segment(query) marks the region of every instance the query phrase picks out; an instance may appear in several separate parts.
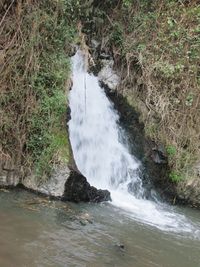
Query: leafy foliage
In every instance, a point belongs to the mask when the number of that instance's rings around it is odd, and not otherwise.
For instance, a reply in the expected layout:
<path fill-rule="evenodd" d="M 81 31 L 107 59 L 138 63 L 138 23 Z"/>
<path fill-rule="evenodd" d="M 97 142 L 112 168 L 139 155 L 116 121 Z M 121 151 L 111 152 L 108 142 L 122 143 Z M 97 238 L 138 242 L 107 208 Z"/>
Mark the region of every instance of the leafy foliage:
<path fill-rule="evenodd" d="M 69 157 L 69 151 L 67 137 L 65 130 L 65 117 L 67 105 L 66 91 L 70 70 L 70 64 L 68 56 L 71 50 L 70 45 L 76 38 L 76 31 L 72 22 L 72 18 L 68 8 L 67 2 L 62 0 L 54 1 L 43 1 L 19 1 L 8 10 L 9 6 L 4 5 L 0 11 L 3 14 L 8 13 L 3 22 L 2 35 L 1 51 L 3 52 L 1 76 L 1 106 L 0 113 L 2 118 L 1 123 L 1 137 L 2 143 L 1 152 L 2 164 L 8 166 L 15 166 L 21 174 L 22 178 L 27 174 L 28 170 L 34 170 L 38 177 L 38 182 L 43 177 L 47 177 L 50 173 L 53 165 L 62 155 L 66 161 Z"/>
<path fill-rule="evenodd" d="M 170 177 L 171 181 L 176 183 L 182 181 L 183 179 L 183 178 L 180 173 L 173 171 L 169 174 L 169 179 Z"/>
<path fill-rule="evenodd" d="M 200 7 L 197 0 L 191 1 L 180 1 L 170 0 L 166 1 L 128 0 L 120 1 L 121 5 L 116 6 L 99 35 L 109 36 L 116 64 L 121 71 L 122 82 L 121 91 L 128 99 L 131 94 L 132 104 L 141 114 L 140 120 L 145 124 L 145 130 L 146 134 L 159 143 L 165 144 L 168 154 L 170 167 L 174 175 L 171 175 L 172 179 L 178 181 L 180 176 L 185 177 L 188 175 L 193 176 L 192 169 L 199 157 L 200 151 L 200 126 L 199 122 L 200 112 L 199 85 L 200 87 L 199 69 L 200 63 L 199 59 L 200 43 L 199 27 L 200 17 Z"/>
<path fill-rule="evenodd" d="M 171 145 L 167 146 L 166 150 L 168 155 L 168 156 L 172 157 L 176 155 L 176 148 L 174 146 Z"/>

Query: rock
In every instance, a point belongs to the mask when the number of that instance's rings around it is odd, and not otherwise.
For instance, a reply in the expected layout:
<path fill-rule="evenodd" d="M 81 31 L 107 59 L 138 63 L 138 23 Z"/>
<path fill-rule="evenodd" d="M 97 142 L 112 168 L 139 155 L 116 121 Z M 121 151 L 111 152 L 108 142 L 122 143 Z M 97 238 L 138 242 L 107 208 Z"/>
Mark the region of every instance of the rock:
<path fill-rule="evenodd" d="M 181 183 L 180 181 L 177 185 L 177 188 L 178 200 L 181 199 L 184 205 L 185 204 L 189 204 L 193 207 L 197 207 L 200 208 L 200 181 L 196 179 L 192 178 L 189 179 L 185 180 L 184 179 Z"/>
<path fill-rule="evenodd" d="M 118 244 L 119 248 L 124 250 L 125 248 L 124 244 Z"/>
<path fill-rule="evenodd" d="M 56 168 L 55 168 L 51 176 L 48 180 L 44 181 L 43 183 L 38 185 L 36 182 L 37 180 L 35 176 L 34 175 L 26 177 L 23 181 L 23 183 L 22 183 L 24 187 L 39 193 L 53 197 L 59 198 L 63 195 L 65 187 L 65 183 L 69 176 L 71 171 L 70 170 L 67 166 L 63 165 L 62 167 L 61 165 Z"/>
<path fill-rule="evenodd" d="M 158 146 L 152 149 L 152 152 L 151 157 L 154 162 L 158 164 L 166 164 L 167 162 L 167 157 L 164 147 L 160 145 L 158 145 Z"/>
<path fill-rule="evenodd" d="M 125 251 L 125 245 L 120 243 L 118 244 L 116 244 L 115 247 L 119 250 L 123 252 Z"/>
<path fill-rule="evenodd" d="M 109 87 L 111 90 L 115 90 L 119 84 L 120 80 L 119 76 L 116 73 L 113 69 L 114 62 L 111 58 L 111 60 L 104 59 L 100 61 L 102 62 L 103 67 L 100 71 L 98 75 L 99 80 Z"/>
<path fill-rule="evenodd" d="M 19 172 L 12 163 L 13 162 L 5 161 L 4 163 L 3 159 L 0 163 L 0 187 L 15 187 L 19 182 L 20 181 Z"/>
<path fill-rule="evenodd" d="M 108 190 L 105 190 L 97 189 L 89 184 L 84 176 L 76 171 L 72 170 L 70 176 L 67 180 L 65 184 L 65 188 L 64 195 L 63 194 L 62 200 L 66 201 L 81 202 L 81 201 L 86 202 L 98 202 L 107 201 L 111 200 L 110 193 Z"/>
<path fill-rule="evenodd" d="M 88 223 L 93 224 L 93 222 L 91 217 L 88 213 L 84 213 L 80 215 L 80 218 L 87 222 Z"/>
<path fill-rule="evenodd" d="M 61 166 L 54 170 L 54 171 L 49 180 L 38 188 L 40 192 L 51 196 L 60 197 L 63 195 L 65 186 L 65 183 L 70 175 L 70 169 L 66 166 Z"/>
<path fill-rule="evenodd" d="M 72 155 L 70 162 L 68 163 L 69 167 L 64 162 L 54 166 L 54 170 L 51 176 L 40 180 L 40 183 L 38 183 L 38 177 L 34 173 L 26 176 L 22 179 L 19 171 L 10 163 L 6 162 L 6 164 L 0 163 L 0 188 L 21 186 L 23 188 L 38 194 L 42 194 L 53 198 L 77 202 L 83 201 L 84 202 L 99 202 L 111 200 L 110 193 L 108 190 L 104 190 L 98 189 L 92 186 L 88 183 L 86 179 L 78 170 L 75 162 Z"/>
<path fill-rule="evenodd" d="M 94 39 L 92 39 L 91 42 L 91 48 L 94 49 L 98 49 L 96 48 L 100 47 L 100 42 Z"/>
<path fill-rule="evenodd" d="M 101 52 L 99 56 L 99 58 L 103 60 L 103 59 L 107 60 L 111 60 L 114 61 L 111 59 L 111 55 L 108 54 L 104 52 Z"/>
<path fill-rule="evenodd" d="M 86 226 L 87 224 L 87 222 L 83 220 L 81 220 L 79 221 L 82 226 Z"/>

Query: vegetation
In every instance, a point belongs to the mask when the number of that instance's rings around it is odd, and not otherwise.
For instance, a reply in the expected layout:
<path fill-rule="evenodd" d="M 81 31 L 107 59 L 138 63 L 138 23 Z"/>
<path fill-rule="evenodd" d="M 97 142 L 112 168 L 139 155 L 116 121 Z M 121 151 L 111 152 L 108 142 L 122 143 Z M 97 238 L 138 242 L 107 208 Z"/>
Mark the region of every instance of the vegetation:
<path fill-rule="evenodd" d="M 200 81 L 199 70 L 200 62 L 199 58 L 200 44 L 200 6 L 198 1 L 177 1 L 173 0 L 151 1 L 143 0 L 139 1 L 135 0 L 124 0 L 117 3 L 111 14 L 110 12 L 104 27 L 99 31 L 99 36 L 108 37 L 105 46 L 109 44 L 111 46 L 117 67 L 121 72 L 122 84 L 119 89 L 127 98 L 130 104 L 134 106 L 141 114 L 140 120 L 144 123 L 146 134 L 152 139 L 159 143 L 165 144 L 171 170 L 170 179 L 176 182 L 188 177 L 198 177 L 193 168 L 200 157 Z"/>
<path fill-rule="evenodd" d="M 70 24 L 71 18 L 69 15 L 68 7 L 62 0 L 54 1 L 49 0 L 31 1 L 4 1 L 0 6 L 0 11 L 2 15 L 1 24 L 0 60 L 1 76 L 1 104 L 0 109 L 1 119 L 0 136 L 2 143 L 0 152 L 2 167 L 9 169 L 15 168 L 21 177 L 27 174 L 33 170 L 40 179 L 46 177 L 50 174 L 53 164 L 57 162 L 62 156 L 67 160 L 69 156 L 69 152 L 67 140 L 67 134 L 65 131 L 65 119 L 67 104 L 66 93 L 70 70 L 70 63 L 68 57 L 70 50 L 70 43 L 75 39 L 75 27 Z"/>

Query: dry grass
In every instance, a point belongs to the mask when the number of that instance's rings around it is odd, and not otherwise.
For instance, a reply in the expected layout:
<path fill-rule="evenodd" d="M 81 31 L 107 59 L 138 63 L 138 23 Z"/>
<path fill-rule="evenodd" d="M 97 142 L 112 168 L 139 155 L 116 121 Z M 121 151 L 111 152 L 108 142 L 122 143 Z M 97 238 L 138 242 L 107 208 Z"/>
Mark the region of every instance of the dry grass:
<path fill-rule="evenodd" d="M 13 1 L 4 1 L 4 4 L 1 8 L 1 34 L 0 48 L 1 54 L 1 63 L 0 67 L 1 79 L 0 97 L 1 101 L 1 107 L 0 111 L 1 117 L 1 160 L 2 168 L 13 168 L 10 166 L 15 166 L 15 168 L 19 169 L 23 160 L 24 154 L 23 150 L 27 136 L 27 127 L 26 123 L 28 119 L 29 114 L 31 114 L 34 108 L 36 102 L 34 93 L 31 88 L 27 90 L 28 82 L 28 78 L 30 74 L 37 66 L 36 60 L 33 60 L 33 48 L 29 48 L 26 42 L 30 39 L 32 34 L 34 34 L 34 27 L 31 26 L 32 32 L 24 32 L 24 28 L 23 25 L 25 22 L 23 17 L 25 12 L 26 13 L 29 6 L 28 2 L 25 3 L 22 10 L 22 1 L 18 1 L 17 4 Z"/>
<path fill-rule="evenodd" d="M 172 171 L 171 178 L 177 180 L 187 177 L 195 176 L 193 167 L 200 159 L 200 63 L 199 59 L 200 43 L 200 39 L 199 35 L 200 31 L 200 8 L 199 1 L 157 1 L 149 2 L 144 0 L 142 1 L 124 1 L 124 6 L 117 7 L 109 17 L 110 27 L 106 25 L 101 34 L 111 36 L 106 45 L 111 41 L 114 55 L 117 67 L 121 71 L 122 83 L 119 89 L 137 109 L 141 114 L 141 120 L 145 126 L 146 134 L 154 140 L 165 144 L 169 157 L 169 163 Z"/>
<path fill-rule="evenodd" d="M 1 141 L 0 152 L 0 170 L 14 170 L 22 177 L 32 170 L 34 166 L 41 163 L 42 159 L 47 161 L 44 167 L 50 169 L 54 148 L 51 147 L 52 142 L 56 146 L 62 138 L 56 132 L 59 127 L 66 127 L 61 122 L 66 110 L 65 99 L 65 87 L 69 72 L 69 63 L 67 59 L 67 54 L 71 48 L 68 45 L 73 38 L 70 27 L 68 26 L 63 1 L 56 1 L 20 0 L 16 1 L 10 0 L 4 0 L 0 5 L 0 73 L 1 77 L 0 94 L 0 137 Z M 56 134 L 58 137 L 56 141 Z"/>

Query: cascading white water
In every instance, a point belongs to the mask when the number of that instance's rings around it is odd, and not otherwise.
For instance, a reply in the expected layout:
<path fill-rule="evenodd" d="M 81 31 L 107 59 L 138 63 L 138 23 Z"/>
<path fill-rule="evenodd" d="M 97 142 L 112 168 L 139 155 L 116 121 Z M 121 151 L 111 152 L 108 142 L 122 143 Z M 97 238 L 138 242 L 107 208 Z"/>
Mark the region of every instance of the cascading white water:
<path fill-rule="evenodd" d="M 163 230 L 168 230 L 178 232 L 193 232 L 193 225 L 183 216 L 173 212 L 173 209 L 167 205 L 158 202 L 154 202 L 143 198 L 144 190 L 142 186 L 142 182 L 136 173 L 140 163 L 129 153 L 126 144 L 122 143 L 121 132 L 118 123 L 118 114 L 114 109 L 112 104 L 108 99 L 99 84 L 98 78 L 89 73 L 85 70 L 84 55 L 80 50 L 72 57 L 73 75 L 73 86 L 69 97 L 69 101 L 71 112 L 71 119 L 69 122 L 69 127 L 70 139 L 76 164 L 79 169 L 87 179 L 92 186 L 103 189 L 107 189 L 111 192 L 112 204 L 120 208 L 135 219 L 157 227 Z M 129 188 L 130 184 L 134 190 L 130 192 Z"/>

